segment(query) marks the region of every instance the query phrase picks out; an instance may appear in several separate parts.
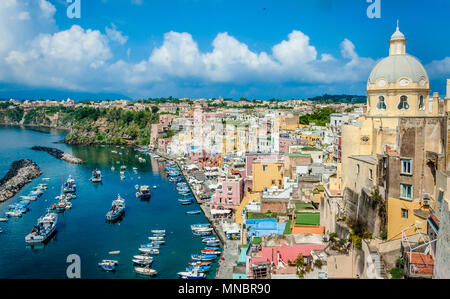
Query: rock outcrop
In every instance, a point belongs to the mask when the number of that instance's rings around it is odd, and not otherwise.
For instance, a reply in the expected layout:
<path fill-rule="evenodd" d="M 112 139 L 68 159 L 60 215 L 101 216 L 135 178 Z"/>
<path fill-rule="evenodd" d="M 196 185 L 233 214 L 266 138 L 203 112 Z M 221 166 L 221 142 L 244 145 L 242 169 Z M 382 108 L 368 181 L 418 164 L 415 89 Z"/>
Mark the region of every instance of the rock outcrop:
<path fill-rule="evenodd" d="M 0 181 L 0 202 L 6 201 L 12 197 L 19 192 L 22 187 L 29 183 L 34 179 L 43 174 L 39 166 L 34 162 L 28 159 L 21 159 L 23 160 L 14 161 L 11 166 L 8 172 Z"/>
<path fill-rule="evenodd" d="M 55 157 L 58 159 L 74 164 L 82 164 L 85 162 L 84 161 L 72 155 L 55 148 L 44 147 L 40 146 L 35 146 L 31 148 L 33 150 L 46 152 Z"/>

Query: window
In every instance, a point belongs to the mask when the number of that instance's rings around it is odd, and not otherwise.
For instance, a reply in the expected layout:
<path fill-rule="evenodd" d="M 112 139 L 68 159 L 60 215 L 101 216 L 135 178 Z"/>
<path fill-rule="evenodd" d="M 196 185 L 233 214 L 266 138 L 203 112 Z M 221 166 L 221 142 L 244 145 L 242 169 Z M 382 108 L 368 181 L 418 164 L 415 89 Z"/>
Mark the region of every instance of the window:
<path fill-rule="evenodd" d="M 266 171 L 267 167 L 266 165 L 263 165 L 263 171 Z"/>
<path fill-rule="evenodd" d="M 412 199 L 412 185 L 406 184 L 400 184 L 400 197 L 404 199 Z"/>
<path fill-rule="evenodd" d="M 369 179 L 372 180 L 373 180 L 373 170 L 371 169 L 369 169 Z"/>
<path fill-rule="evenodd" d="M 404 174 L 412 174 L 411 165 L 411 160 L 407 159 L 401 159 L 401 173 Z"/>
<path fill-rule="evenodd" d="M 385 157 L 383 158 L 384 168 L 387 168 L 387 158 Z"/>
<path fill-rule="evenodd" d="M 398 109 L 401 110 L 405 110 L 409 109 L 409 105 L 407 100 L 407 96 L 404 95 L 400 97 L 400 101 L 398 105 Z"/>
<path fill-rule="evenodd" d="M 424 110 L 425 108 L 424 98 L 423 95 L 420 95 L 419 100 L 419 106 L 418 104 L 419 110 Z"/>
<path fill-rule="evenodd" d="M 360 166 L 361 165 L 357 164 L 357 174 L 359 174 L 360 170 Z"/>
<path fill-rule="evenodd" d="M 407 219 L 408 219 L 408 210 L 406 209 L 401 209 L 401 217 Z"/>
<path fill-rule="evenodd" d="M 439 210 L 441 209 L 442 201 L 443 203 L 444 192 L 441 190 L 439 190 L 438 196 Z"/>
<path fill-rule="evenodd" d="M 232 198 L 228 198 L 228 204 L 233 204 L 233 202 Z"/>
<path fill-rule="evenodd" d="M 384 96 L 379 96 L 378 101 L 376 108 L 380 110 L 386 110 L 386 107 L 385 100 Z"/>

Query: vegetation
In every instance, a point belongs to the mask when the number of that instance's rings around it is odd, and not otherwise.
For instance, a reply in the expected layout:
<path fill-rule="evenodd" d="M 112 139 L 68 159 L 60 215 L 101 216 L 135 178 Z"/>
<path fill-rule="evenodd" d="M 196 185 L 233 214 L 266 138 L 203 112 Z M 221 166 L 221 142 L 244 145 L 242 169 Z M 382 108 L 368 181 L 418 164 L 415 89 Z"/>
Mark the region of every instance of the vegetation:
<path fill-rule="evenodd" d="M 389 271 L 389 272 L 391 275 L 392 279 L 400 279 L 404 277 L 404 261 L 402 257 L 399 257 L 396 262 L 396 266 Z"/>
<path fill-rule="evenodd" d="M 300 124 L 307 125 L 311 123 L 314 123 L 319 126 L 326 126 L 330 121 L 330 116 L 332 113 L 336 113 L 336 110 L 330 107 L 323 107 L 325 108 L 321 108 L 315 109 L 313 113 L 311 114 L 302 115 L 299 120 Z"/>
<path fill-rule="evenodd" d="M 366 103 L 366 96 L 350 95 L 344 95 L 346 94 L 340 95 L 331 95 L 325 94 L 322 96 L 318 96 L 311 98 L 307 99 L 315 102 L 326 103 Z"/>
<path fill-rule="evenodd" d="M 285 229 L 283 233 L 283 234 L 287 235 L 285 234 L 290 234 L 292 233 L 292 229 L 291 225 L 292 221 L 289 219 L 286 223 Z"/>

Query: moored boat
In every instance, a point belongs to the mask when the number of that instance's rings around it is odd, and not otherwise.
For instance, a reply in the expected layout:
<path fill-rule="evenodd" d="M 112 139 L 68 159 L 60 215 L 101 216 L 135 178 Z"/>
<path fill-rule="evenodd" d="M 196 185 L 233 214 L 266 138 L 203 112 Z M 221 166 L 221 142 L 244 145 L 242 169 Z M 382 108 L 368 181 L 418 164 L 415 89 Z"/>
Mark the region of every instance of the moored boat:
<path fill-rule="evenodd" d="M 32 243 L 40 243 L 44 242 L 55 232 L 58 216 L 54 213 L 48 213 L 43 217 L 39 218 L 36 226 L 34 226 L 30 233 L 25 237 L 25 242 L 29 244 Z"/>
<path fill-rule="evenodd" d="M 97 169 L 96 169 L 92 171 L 92 177 L 89 179 L 94 183 L 102 182 L 102 178 L 101 171 Z"/>
<path fill-rule="evenodd" d="M 119 195 L 118 194 L 118 198 L 112 202 L 112 206 L 108 212 L 106 216 L 106 218 L 108 221 L 112 221 L 116 220 L 122 216 L 124 214 L 125 210 L 125 200 Z"/>
<path fill-rule="evenodd" d="M 151 194 L 150 189 L 148 185 L 142 185 L 144 186 L 140 186 L 139 190 L 140 191 L 136 193 L 136 197 L 140 198 L 142 200 L 146 200 L 151 198 Z"/>
<path fill-rule="evenodd" d="M 180 272 L 177 274 L 183 279 L 203 279 L 206 277 L 205 273 L 203 273 L 199 272 L 197 268 L 194 268 L 192 271 Z"/>
<path fill-rule="evenodd" d="M 137 273 L 142 275 L 151 276 L 157 275 L 157 271 L 153 269 L 151 269 L 147 267 L 136 267 L 134 268 L 136 272 Z"/>
<path fill-rule="evenodd" d="M 144 247 L 140 247 L 139 250 L 140 251 L 144 253 L 151 254 L 159 254 L 159 249 L 153 248 Z"/>

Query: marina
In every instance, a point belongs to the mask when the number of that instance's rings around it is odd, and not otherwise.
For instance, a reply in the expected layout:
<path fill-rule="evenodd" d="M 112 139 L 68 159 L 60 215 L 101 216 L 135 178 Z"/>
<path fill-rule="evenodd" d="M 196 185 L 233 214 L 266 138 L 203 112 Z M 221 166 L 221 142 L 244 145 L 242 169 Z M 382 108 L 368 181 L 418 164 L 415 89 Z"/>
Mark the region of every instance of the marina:
<path fill-rule="evenodd" d="M 208 222 L 203 214 L 186 215 L 187 210 L 200 210 L 194 200 L 189 209 L 179 203 L 180 194 L 165 174 L 165 163 L 152 159 L 143 152 L 138 155 L 146 158 L 146 162 L 141 164 L 135 156 L 137 152 L 130 148 L 128 152 L 117 147 L 56 145 L 62 150 L 82 159 L 86 164 L 70 164 L 54 158 L 43 152 L 30 150 L 38 138 L 39 144 L 50 146 L 62 139 L 65 133 L 53 130 L 41 132 L 14 128 L 1 128 L 3 136 L 15 143 L 0 145 L 0 152 L 8 161 L 0 161 L 0 171 L 6 173 L 10 165 L 6 162 L 23 158 L 30 158 L 41 167 L 45 180 L 38 178 L 26 186 L 14 197 L 0 205 L 0 228 L 3 232 L 0 237 L 1 250 L 0 255 L 0 278 L 65 278 L 67 265 L 66 260 L 68 255 L 74 253 L 81 257 L 83 278 L 132 278 L 153 279 L 166 278 L 177 279 L 179 272 L 185 270 L 189 263 L 193 262 L 191 254 L 200 254 L 205 245 L 200 238 L 192 236 L 191 224 Z M 55 233 L 46 243 L 38 243 L 33 246 L 27 246 L 24 238 L 36 224 L 38 219 L 46 214 L 49 207 L 58 201 L 54 199 L 61 194 L 62 176 L 65 184 L 70 174 L 76 185 L 76 197 L 67 202 L 72 203 L 72 209 L 63 213 L 59 213 Z M 118 194 L 126 200 L 126 214 L 122 221 L 115 223 L 107 223 L 105 218 L 113 200 L 117 199 Z M 30 200 L 28 212 L 20 217 L 9 218 L 3 215 L 8 211 L 8 206 L 18 204 L 21 200 Z M 138 249 L 148 243 L 152 243 L 155 249 L 159 249 L 159 254 L 138 264 L 133 263 L 138 256 L 146 256 Z M 146 201 L 135 200 L 135 185 L 158 186 L 152 190 L 151 199 Z M 98 264 L 103 260 L 116 260 L 118 264 L 113 271 L 102 270 Z M 45 183 L 47 188 L 40 197 L 31 196 L 27 199 L 21 198 L 30 194 L 40 184 Z M 94 184 L 91 180 L 93 168 L 100 170 L 102 175 L 102 184 Z M 213 262 L 205 278 L 214 278 L 217 264 Z M 139 273 L 134 267 L 148 268 L 157 272 L 143 270 Z M 124 171 L 127 180 L 121 181 L 119 171 Z M 151 241 L 147 239 L 154 234 L 162 239 Z M 112 153 L 111 150 L 122 151 L 122 155 Z M 126 170 L 120 170 L 120 165 L 126 166 Z M 119 160 L 119 166 L 112 168 Z M 11 258 L 17 261 L 10 264 Z M 137 166 L 139 174 L 134 173 Z"/>

